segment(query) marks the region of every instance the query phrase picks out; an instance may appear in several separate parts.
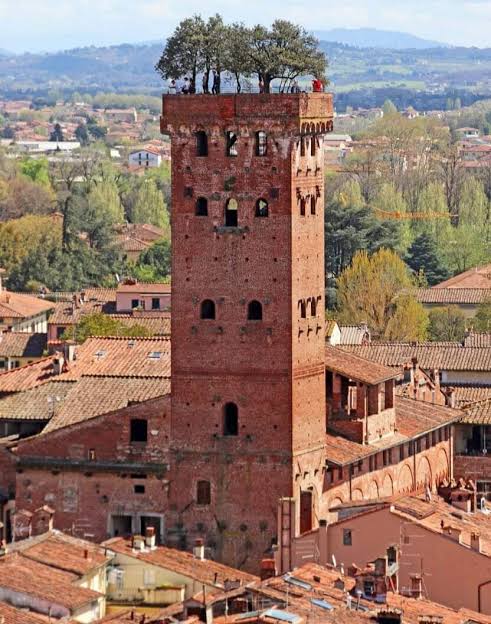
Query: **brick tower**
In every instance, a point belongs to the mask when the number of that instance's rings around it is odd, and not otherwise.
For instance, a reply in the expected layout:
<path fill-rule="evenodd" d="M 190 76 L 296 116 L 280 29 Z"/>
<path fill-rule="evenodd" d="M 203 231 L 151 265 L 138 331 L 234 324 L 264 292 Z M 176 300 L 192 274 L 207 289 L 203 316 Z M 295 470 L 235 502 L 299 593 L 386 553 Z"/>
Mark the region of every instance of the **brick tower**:
<path fill-rule="evenodd" d="M 277 500 L 284 495 L 296 498 L 301 529 L 305 531 L 316 525 L 318 502 L 322 492 L 326 421 L 324 347 L 324 193 L 323 134 L 332 130 L 332 96 L 317 94 L 267 94 L 164 96 L 161 130 L 172 139 L 172 378 L 170 506 L 166 524 L 168 539 L 190 547 L 194 538 L 202 537 L 217 559 L 236 566 L 255 569 L 275 538 Z"/>

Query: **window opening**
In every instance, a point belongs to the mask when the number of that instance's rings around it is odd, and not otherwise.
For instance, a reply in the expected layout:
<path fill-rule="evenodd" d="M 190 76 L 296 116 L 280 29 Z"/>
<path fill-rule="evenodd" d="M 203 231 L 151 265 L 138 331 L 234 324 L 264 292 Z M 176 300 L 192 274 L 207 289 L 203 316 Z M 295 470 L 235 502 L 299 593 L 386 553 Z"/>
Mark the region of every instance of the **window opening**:
<path fill-rule="evenodd" d="M 255 300 L 248 303 L 248 320 L 262 320 L 262 305 L 259 301 Z"/>
<path fill-rule="evenodd" d="M 306 304 L 305 300 L 300 300 L 299 302 L 300 310 L 300 314 L 301 318 L 305 318 L 307 317 Z"/>
<path fill-rule="evenodd" d="M 208 156 L 208 138 L 206 132 L 202 131 L 198 131 L 196 134 L 196 155 L 202 157 Z"/>
<path fill-rule="evenodd" d="M 130 425 L 130 442 L 147 442 L 147 419 L 132 419 Z"/>
<path fill-rule="evenodd" d="M 134 493 L 137 494 L 144 494 L 145 492 L 145 486 L 140 484 L 136 484 L 135 486 L 134 484 Z"/>
<path fill-rule="evenodd" d="M 317 197 L 316 199 L 315 195 L 312 195 L 310 199 L 310 205 L 311 215 L 315 215 L 316 213 L 316 207 Z"/>
<path fill-rule="evenodd" d="M 343 545 L 347 546 L 351 546 L 352 544 L 352 531 L 349 529 L 344 529 L 343 532 Z"/>
<path fill-rule="evenodd" d="M 197 494 L 196 498 L 197 504 L 202 505 L 209 505 L 211 502 L 211 485 L 209 481 L 203 480 L 197 481 Z"/>
<path fill-rule="evenodd" d="M 268 202 L 261 198 L 257 200 L 256 205 L 256 209 L 255 216 L 258 217 L 268 217 L 269 215 L 269 211 Z"/>
<path fill-rule="evenodd" d="M 311 302 L 311 315 L 312 317 L 316 317 L 317 313 L 317 301 L 315 297 L 312 297 Z"/>
<path fill-rule="evenodd" d="M 195 211 L 195 215 L 198 216 L 208 216 L 208 202 L 206 198 L 204 197 L 199 197 L 196 202 Z"/>
<path fill-rule="evenodd" d="M 216 316 L 215 309 L 215 304 L 212 300 L 206 299 L 201 304 L 201 319 L 208 320 L 214 320 Z"/>
<path fill-rule="evenodd" d="M 152 298 L 152 310 L 160 310 L 160 298 Z"/>
<path fill-rule="evenodd" d="M 301 216 L 305 216 L 306 212 L 306 202 L 305 198 L 301 198 L 300 201 L 300 214 Z"/>
<path fill-rule="evenodd" d="M 267 152 L 267 136 L 266 132 L 262 131 L 258 131 L 256 134 L 256 156 L 266 156 Z"/>
<path fill-rule="evenodd" d="M 238 227 L 238 204 L 236 200 L 231 198 L 227 201 L 225 211 L 225 227 Z"/>
<path fill-rule="evenodd" d="M 312 137 L 310 142 L 310 146 L 311 156 L 315 156 L 316 154 L 316 141 L 315 137 Z"/>
<path fill-rule="evenodd" d="M 234 403 L 227 403 L 224 407 L 224 431 L 223 429 L 224 436 L 238 436 L 238 406 Z"/>
<path fill-rule="evenodd" d="M 301 138 L 300 145 L 300 156 L 305 156 L 305 139 L 303 138 Z"/>
<path fill-rule="evenodd" d="M 238 137 L 237 133 L 229 130 L 226 134 L 227 156 L 234 157 L 238 156 L 238 151 L 237 147 Z"/>

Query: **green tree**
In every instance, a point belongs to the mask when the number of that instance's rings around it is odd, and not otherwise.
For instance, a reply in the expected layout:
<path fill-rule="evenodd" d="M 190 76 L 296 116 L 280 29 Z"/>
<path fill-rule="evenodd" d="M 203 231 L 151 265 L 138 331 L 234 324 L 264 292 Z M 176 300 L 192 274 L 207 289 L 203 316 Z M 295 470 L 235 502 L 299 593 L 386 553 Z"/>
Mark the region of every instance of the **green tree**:
<path fill-rule="evenodd" d="M 96 123 L 96 122 L 87 123 L 87 126 L 86 126 L 88 134 L 92 136 L 96 140 L 100 140 L 104 139 L 107 133 L 107 128 L 101 126 Z"/>
<path fill-rule="evenodd" d="M 408 251 L 406 258 L 406 262 L 416 275 L 423 272 L 429 285 L 432 286 L 450 278 L 450 273 L 444 263 L 444 261 L 440 256 L 434 237 L 429 233 L 421 233 L 413 242 Z"/>
<path fill-rule="evenodd" d="M 169 218 L 162 193 L 158 188 L 154 180 L 150 178 L 144 178 L 135 197 L 130 216 L 133 223 L 145 223 L 154 225 L 162 228 L 165 230 L 169 230 Z"/>
<path fill-rule="evenodd" d="M 22 175 L 28 178 L 34 182 L 48 188 L 51 188 L 49 173 L 49 164 L 46 158 L 35 159 L 26 157 L 19 162 L 19 168 Z"/>
<path fill-rule="evenodd" d="M 162 240 L 155 243 L 148 249 L 141 254 L 135 268 L 135 277 L 143 281 L 159 281 L 168 279 L 171 271 L 171 248 L 169 240 Z"/>
<path fill-rule="evenodd" d="M 473 177 L 466 179 L 463 184 L 459 207 L 459 224 L 464 224 L 473 225 L 487 229 L 489 226 L 489 203 L 484 188 L 483 183 L 477 179 Z"/>
<path fill-rule="evenodd" d="M 385 116 L 388 115 L 395 114 L 398 112 L 397 108 L 394 103 L 390 99 L 386 99 L 383 105 L 382 109 Z"/>
<path fill-rule="evenodd" d="M 449 306 L 447 307 L 437 308 L 429 312 L 429 336 L 431 341 L 454 341 L 459 342 L 463 340 L 466 329 L 466 317 L 462 311 L 456 306 Z"/>
<path fill-rule="evenodd" d="M 52 132 L 51 132 L 49 140 L 53 142 L 63 142 L 64 140 L 64 136 L 62 128 L 60 124 L 56 123 L 54 127 Z"/>
<path fill-rule="evenodd" d="M 473 320 L 473 329 L 480 332 L 491 332 L 491 299 L 488 299 L 479 305 L 477 311 L 476 315 Z"/>
<path fill-rule="evenodd" d="M 95 336 L 111 336 L 134 337 L 146 337 L 151 335 L 150 331 L 142 325 L 135 324 L 130 326 L 126 325 L 114 318 L 102 313 L 93 313 L 82 317 L 80 321 L 74 329 L 70 329 L 63 335 L 62 339 L 69 340 L 74 340 L 78 343 L 83 343 L 89 338 Z"/>
<path fill-rule="evenodd" d="M 382 219 L 392 219 L 396 220 L 399 233 L 397 244 L 393 247 L 399 254 L 405 254 L 412 240 L 412 235 L 410 222 L 407 218 L 407 205 L 403 197 L 401 192 L 397 191 L 393 184 L 385 183 L 379 187 L 378 191 L 371 204 L 371 206 L 377 216 Z"/>
<path fill-rule="evenodd" d="M 206 26 L 201 16 L 195 15 L 182 21 L 181 21 L 173 33 L 167 40 L 166 44 L 161 57 L 156 66 L 156 70 L 164 79 L 171 78 L 177 79 L 188 74 L 196 84 L 197 75 L 204 67 L 204 51 Z"/>
<path fill-rule="evenodd" d="M 75 136 L 82 146 L 86 146 L 89 142 L 89 135 L 86 124 L 79 124 L 76 129 L 75 132 Z"/>
<path fill-rule="evenodd" d="M 414 340 L 424 340 L 426 336 L 427 315 L 422 307 L 410 293 L 414 284 L 407 267 L 397 254 L 390 250 L 382 249 L 370 256 L 362 250 L 355 255 L 350 266 L 345 269 L 338 280 L 338 305 L 340 322 L 351 324 L 367 323 L 371 329 L 375 338 Z"/>

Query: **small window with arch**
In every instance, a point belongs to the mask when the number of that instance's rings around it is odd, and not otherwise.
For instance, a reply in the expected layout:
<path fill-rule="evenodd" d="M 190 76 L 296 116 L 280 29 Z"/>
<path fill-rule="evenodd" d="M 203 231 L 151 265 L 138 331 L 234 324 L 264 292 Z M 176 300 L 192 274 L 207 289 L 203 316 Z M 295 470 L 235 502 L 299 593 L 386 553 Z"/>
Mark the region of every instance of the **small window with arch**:
<path fill-rule="evenodd" d="M 265 131 L 257 131 L 256 134 L 256 156 L 262 157 L 267 155 L 267 135 Z"/>
<path fill-rule="evenodd" d="M 259 199 L 258 199 L 256 203 L 256 207 L 255 216 L 258 217 L 268 217 L 269 215 L 269 207 L 268 203 L 265 199 L 261 198 Z"/>
<path fill-rule="evenodd" d="M 238 227 L 238 204 L 236 200 L 232 198 L 227 200 L 225 208 L 225 227 Z"/>
<path fill-rule="evenodd" d="M 300 312 L 300 316 L 305 319 L 307 316 L 307 305 L 305 300 L 300 300 L 298 304 L 299 304 Z"/>
<path fill-rule="evenodd" d="M 238 436 L 239 431 L 238 412 L 238 406 L 234 403 L 230 402 L 225 404 L 223 414 L 224 421 L 223 424 L 223 436 Z"/>
<path fill-rule="evenodd" d="M 311 156 L 315 156 L 316 154 L 316 146 L 317 148 L 316 138 L 314 135 L 312 138 L 311 136 L 310 146 L 310 150 Z"/>
<path fill-rule="evenodd" d="M 208 202 L 207 198 L 203 197 L 199 197 L 196 201 L 195 210 L 195 215 L 198 216 L 208 216 Z"/>
<path fill-rule="evenodd" d="M 300 216 L 305 216 L 306 214 L 306 201 L 304 197 L 303 196 L 300 200 Z"/>
<path fill-rule="evenodd" d="M 305 146 L 305 139 L 302 137 L 300 140 L 300 156 L 303 157 L 305 156 L 305 151 L 306 153 Z"/>
<path fill-rule="evenodd" d="M 311 314 L 312 317 L 316 317 L 317 315 L 317 301 L 315 297 L 312 297 L 310 302 Z"/>
<path fill-rule="evenodd" d="M 214 301 L 210 300 L 211 299 L 207 299 L 202 301 L 200 311 L 200 318 L 204 320 L 215 320 L 216 316 L 216 312 L 215 305 Z"/>
<path fill-rule="evenodd" d="M 232 157 L 238 157 L 238 136 L 236 132 L 230 131 L 226 131 L 226 150 L 227 156 Z"/>
<path fill-rule="evenodd" d="M 256 321 L 260 321 L 263 317 L 262 305 L 258 300 L 254 300 L 248 303 L 248 320 Z"/>
<path fill-rule="evenodd" d="M 196 135 L 196 155 L 200 157 L 204 157 L 208 156 L 208 139 L 207 135 L 205 131 L 197 131 L 195 137 Z"/>
<path fill-rule="evenodd" d="M 313 193 L 310 198 L 310 209 L 311 215 L 315 215 L 316 213 L 316 209 L 317 199 L 315 195 Z"/>

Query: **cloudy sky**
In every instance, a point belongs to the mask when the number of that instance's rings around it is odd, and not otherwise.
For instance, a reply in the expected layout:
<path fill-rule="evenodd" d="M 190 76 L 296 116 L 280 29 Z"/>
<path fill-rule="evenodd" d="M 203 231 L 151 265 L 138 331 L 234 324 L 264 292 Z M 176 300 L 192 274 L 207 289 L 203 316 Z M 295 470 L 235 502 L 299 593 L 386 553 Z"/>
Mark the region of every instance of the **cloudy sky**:
<path fill-rule="evenodd" d="M 32 51 L 65 49 L 80 46 L 146 41 L 162 38 L 171 31 L 179 20 L 196 12 L 204 14 L 219 12 L 229 21 L 268 22 L 278 17 L 287 18 L 302 24 L 307 28 L 321 30 L 336 27 L 371 27 L 409 32 L 427 38 L 458 45 L 491 47 L 491 0 L 338 0 L 318 0 L 314 2 L 305 0 L 181 0 L 110 0 L 0 0 L 0 47 L 17 52 L 28 50 Z"/>

